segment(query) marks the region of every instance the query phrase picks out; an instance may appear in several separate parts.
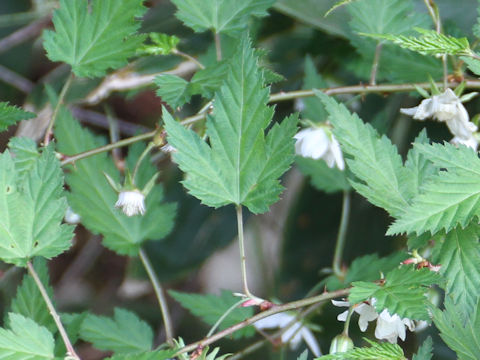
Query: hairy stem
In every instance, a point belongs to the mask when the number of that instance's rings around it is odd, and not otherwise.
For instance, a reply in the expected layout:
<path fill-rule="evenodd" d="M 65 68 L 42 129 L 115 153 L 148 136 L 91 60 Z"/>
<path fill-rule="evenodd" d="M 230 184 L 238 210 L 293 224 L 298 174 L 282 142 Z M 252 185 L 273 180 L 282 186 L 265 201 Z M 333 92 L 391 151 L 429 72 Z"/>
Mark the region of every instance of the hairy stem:
<path fill-rule="evenodd" d="M 332 268 L 334 273 L 337 277 L 343 277 L 344 273 L 341 267 L 342 256 L 345 245 L 346 237 L 347 233 L 350 210 L 350 193 L 347 189 L 343 193 L 342 211 L 338 234 L 337 235 L 336 245 L 334 255 Z"/>
<path fill-rule="evenodd" d="M 211 344 L 241 329 L 253 324 L 258 321 L 272 315 L 283 312 L 300 308 L 321 302 L 335 298 L 345 296 L 349 293 L 349 289 L 342 289 L 336 291 L 324 293 L 316 296 L 280 305 L 276 305 L 272 308 L 268 310 L 255 315 L 254 316 L 232 326 L 211 336 L 188 345 L 179 350 L 174 356 L 175 357 L 181 354 L 195 350 L 200 347 L 203 347 Z"/>
<path fill-rule="evenodd" d="M 177 49 L 173 49 L 172 53 L 184 58 L 193 62 L 197 67 L 201 69 L 205 69 L 205 66 L 201 63 L 195 58 L 188 54 L 181 51 Z"/>
<path fill-rule="evenodd" d="M 374 56 L 374 58 L 371 70 L 370 80 L 369 84 L 372 85 L 376 85 L 376 77 L 378 69 L 380 58 L 382 46 L 382 43 L 379 41 L 376 46 Z"/>
<path fill-rule="evenodd" d="M 246 300 L 242 299 L 232 305 L 216 322 L 208 332 L 206 337 L 208 337 L 212 335 L 223 321 L 229 314 L 233 311 L 241 304 Z"/>
<path fill-rule="evenodd" d="M 68 77 L 61 91 L 56 105 L 46 131 L 45 134 L 43 143 L 46 147 L 49 143 L 52 132 L 55 122 L 57 116 L 60 108 L 64 100 L 66 94 L 72 82 L 73 78 L 73 73 L 71 72 Z"/>
<path fill-rule="evenodd" d="M 219 33 L 215 33 L 214 36 L 216 53 L 217 61 L 223 60 L 222 59 L 222 55 L 221 42 L 221 38 Z"/>
<path fill-rule="evenodd" d="M 153 148 L 155 146 L 153 142 L 150 142 L 140 156 L 137 161 L 132 175 L 132 179 L 135 184 L 135 182 L 136 176 L 138 172 L 140 166 L 142 162 L 145 157 Z"/>
<path fill-rule="evenodd" d="M 167 301 L 166 300 L 163 289 L 156 275 L 148 257 L 141 247 L 139 251 L 139 256 L 146 270 L 154 289 L 160 308 L 162 315 L 165 328 L 166 340 L 169 345 L 174 346 L 173 337 L 173 329 Z"/>
<path fill-rule="evenodd" d="M 244 243 L 243 222 L 242 206 L 237 204 L 236 209 L 237 220 L 238 236 L 239 248 L 240 256 L 241 268 L 243 288 L 244 294 L 249 298 L 255 298 L 250 292 L 249 290 L 247 277 L 246 258 Z"/>
<path fill-rule="evenodd" d="M 76 359 L 80 360 L 79 356 L 77 355 L 69 338 L 61 322 L 60 317 L 56 311 L 49 297 L 47 292 L 38 275 L 31 262 L 29 260 L 27 263 L 27 267 L 37 286 L 52 316 L 62 338 L 66 348 L 68 355 Z"/>

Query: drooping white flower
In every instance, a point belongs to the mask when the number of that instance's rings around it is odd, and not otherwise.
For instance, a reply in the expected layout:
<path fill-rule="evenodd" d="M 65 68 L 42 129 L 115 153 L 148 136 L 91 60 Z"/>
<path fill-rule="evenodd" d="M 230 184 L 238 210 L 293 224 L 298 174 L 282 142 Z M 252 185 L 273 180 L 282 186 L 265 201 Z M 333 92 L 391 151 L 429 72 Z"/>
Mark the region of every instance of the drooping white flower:
<path fill-rule="evenodd" d="M 478 147 L 478 141 L 476 137 L 472 134 L 473 135 L 466 139 L 464 139 L 456 136 L 450 140 L 450 143 L 454 145 L 464 145 L 473 149 L 476 151 Z"/>
<path fill-rule="evenodd" d="M 74 212 L 72 208 L 69 206 L 68 206 L 64 217 L 64 221 L 67 223 L 75 225 L 76 224 L 80 223 L 81 219 L 80 215 Z"/>
<path fill-rule="evenodd" d="M 368 323 L 377 319 L 378 318 L 378 314 L 372 304 L 365 302 L 358 304 L 354 307 L 353 311 L 359 314 L 359 318 L 358 323 L 359 327 L 362 332 L 365 332 L 368 326 Z M 340 301 L 332 300 L 333 305 L 340 307 L 350 307 L 350 303 L 347 301 Z M 337 316 L 337 320 L 345 322 L 348 316 L 349 309 Z"/>
<path fill-rule="evenodd" d="M 477 131 L 477 126 L 469 121 L 469 115 L 458 96 L 449 87 L 445 92 L 439 95 L 435 95 L 430 98 L 423 100 L 418 106 L 411 108 L 404 108 L 400 109 L 401 113 L 411 116 L 415 119 L 420 120 L 424 120 L 428 118 L 434 118 L 441 122 L 445 122 L 458 143 L 463 143 L 468 142 L 469 146 L 473 144 L 472 141 L 473 133 Z"/>
<path fill-rule="evenodd" d="M 406 334 L 406 328 L 407 326 L 411 332 L 415 329 L 415 323 L 411 319 L 405 318 L 400 318 L 397 314 L 391 315 L 387 309 L 384 309 L 380 314 L 377 320 L 377 324 L 375 332 L 375 337 L 378 339 L 385 339 L 392 343 L 396 343 L 398 337 L 403 340 L 405 340 Z"/>
<path fill-rule="evenodd" d="M 125 215 L 130 216 L 128 217 L 139 214 L 144 215 L 146 210 L 145 209 L 145 197 L 143 193 L 138 190 L 134 189 L 135 190 L 124 190 L 119 193 L 118 199 L 115 205 L 116 208 L 121 208 Z"/>
<path fill-rule="evenodd" d="M 294 324 L 289 327 L 281 336 L 282 343 L 289 343 L 292 349 L 297 349 L 303 339 L 313 354 L 317 357 L 321 356 L 321 351 L 317 341 L 310 329 L 299 321 L 295 321 L 297 318 L 293 315 L 285 313 L 279 313 L 267 317 L 258 321 L 253 324 L 255 328 L 260 330 L 265 329 L 283 328 L 289 325 L 295 320 Z"/>
<path fill-rule="evenodd" d="M 332 168 L 336 165 L 339 170 L 344 170 L 345 165 L 342 153 L 338 142 L 330 131 L 328 135 L 324 128 L 320 127 L 311 127 L 299 131 L 294 137 L 296 140 L 295 148 L 296 154 L 304 157 L 316 159 L 324 159 L 329 167 Z"/>

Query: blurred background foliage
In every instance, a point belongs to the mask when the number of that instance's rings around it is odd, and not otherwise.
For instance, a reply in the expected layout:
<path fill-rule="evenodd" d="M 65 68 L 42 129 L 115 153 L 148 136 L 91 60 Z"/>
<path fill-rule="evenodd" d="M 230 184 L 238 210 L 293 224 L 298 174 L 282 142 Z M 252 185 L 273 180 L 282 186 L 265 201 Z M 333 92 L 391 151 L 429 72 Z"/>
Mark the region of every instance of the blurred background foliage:
<path fill-rule="evenodd" d="M 250 216 L 247 221 L 248 247 L 252 256 L 248 259 L 257 294 L 285 302 L 303 297 L 326 277 L 325 269 L 330 268 L 340 218 L 342 199 L 342 180 L 334 174 L 329 181 L 336 186 L 328 192 L 320 191 L 295 167 L 282 179 L 287 188 L 282 200 L 272 208 L 271 213 L 256 217 Z M 284 77 L 272 85 L 272 93 L 299 89 L 368 83 L 375 49 L 375 41 L 357 36 L 355 30 L 355 5 L 341 7 L 325 18 L 324 13 L 336 2 L 332 0 L 277 0 L 268 17 L 250 21 L 249 30 L 257 47 L 269 51 L 263 60 L 266 66 Z M 178 212 L 173 232 L 162 241 L 148 243 L 146 247 L 157 272 L 167 288 L 188 292 L 218 292 L 221 287 L 239 290 L 236 243 L 231 251 L 225 250 L 236 236 L 236 221 L 233 207 L 227 207 L 214 211 L 187 194 L 179 183 L 182 175 L 166 156 L 154 157 L 164 185 L 166 201 L 178 203 Z M 101 246 L 101 239 L 80 226 L 76 230 L 75 244 L 72 250 L 51 262 L 50 269 L 58 306 L 63 311 L 79 311 L 90 309 L 95 312 L 111 314 L 114 306 L 126 307 L 136 312 L 157 330 L 156 344 L 164 340 L 160 313 L 139 261 L 119 256 Z M 68 73 L 68 67 L 48 61 L 42 46 L 41 31 L 51 27 L 51 11 L 59 4 L 54 0 L 1 0 L 0 5 L 0 100 L 27 107 L 39 112 L 47 101 L 45 89 L 46 84 L 59 91 Z M 136 89 L 113 93 L 97 104 L 81 103 L 102 79 L 80 79 L 75 82 L 67 97 L 76 117 L 96 132 L 108 136 L 109 118 L 115 118 L 122 138 L 154 128 L 161 116 L 162 99 L 156 96 L 154 82 Z M 390 137 L 403 154 L 424 125 L 401 115 L 398 109 L 417 104 L 416 94 L 399 93 L 390 95 L 346 96 L 342 98 L 365 120 Z M 388 255 L 405 246 L 405 239 L 384 237 L 385 231 L 391 220 L 384 211 L 373 206 L 354 194 L 344 261 L 347 266 L 357 257 L 369 254 Z M 193 33 L 174 16 L 175 6 L 168 0 L 150 0 L 146 2 L 148 9 L 141 32 L 161 32 L 181 38 L 179 49 L 207 64 L 216 61 L 211 33 Z M 438 81 L 441 77 L 440 60 L 415 54 L 391 45 L 384 45 L 376 82 L 423 82 L 431 76 Z M 471 30 L 476 20 L 478 2 L 474 0 L 436 0 L 448 34 L 473 38 Z M 342 331 L 342 325 L 335 318 L 340 311 L 326 304 L 310 320 L 323 329 L 317 334 L 323 350 L 327 350 L 332 337 Z M 181 334 L 187 343 L 205 336 L 207 327 L 189 315 L 170 299 L 176 334 Z M 128 69 L 142 75 L 156 74 L 176 68 L 186 60 L 172 55 L 138 58 Z M 316 99 L 306 99 L 301 101 L 287 101 L 276 104 L 276 117 L 280 119 L 302 107 L 303 117 L 315 121 L 325 121 L 325 113 Z M 5 270 L 0 281 L 3 309 L 7 309 L 9 301 L 22 277 L 21 270 L 9 270 Z M 296 359 L 299 353 L 269 346 L 250 356 L 249 359 Z M 415 17 L 412 22 L 427 28 L 432 26 L 422 1 L 415 1 Z M 440 123 L 426 123 L 430 139 L 440 140 L 449 138 L 447 131 Z M 175 114 L 180 117 L 192 115 L 203 105 L 200 97 L 194 96 L 191 102 Z M 438 337 L 434 337 L 435 359 L 455 359 Z M 247 345 L 247 341 L 233 342 L 227 339 L 219 343 L 223 352 L 235 352 Z M 412 350 L 432 331 L 428 330 L 415 336 L 409 334 L 404 348 Z M 101 359 L 105 354 L 94 350 L 86 343 L 80 351 L 86 359 Z M 235 49 L 235 39 L 227 39 L 226 34 L 222 40 L 225 59 Z M 10 135 L 19 134 L 19 129 L 12 128 L 1 136 L 2 151 Z M 478 101 L 467 104 L 472 115 L 478 111 Z M 185 71 L 182 76 L 189 80 L 193 71 Z M 361 343 L 361 334 L 355 333 L 354 339 Z M 25 37 L 18 41 L 18 33 Z"/>

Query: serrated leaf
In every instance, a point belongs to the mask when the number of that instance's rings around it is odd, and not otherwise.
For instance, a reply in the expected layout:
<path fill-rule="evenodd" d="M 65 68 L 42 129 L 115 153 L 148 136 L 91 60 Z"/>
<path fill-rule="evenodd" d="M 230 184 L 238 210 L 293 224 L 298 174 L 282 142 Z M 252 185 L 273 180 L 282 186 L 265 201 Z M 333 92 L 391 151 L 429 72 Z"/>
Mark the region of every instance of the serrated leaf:
<path fill-rule="evenodd" d="M 422 144 L 415 145 L 419 150 L 423 154 L 438 167 L 448 171 L 441 171 L 436 175 L 431 177 L 429 182 L 423 186 L 422 193 L 415 198 L 410 206 L 405 208 L 405 213 L 389 227 L 387 234 L 396 234 L 404 232 L 421 234 L 428 231 L 434 234 L 443 229 L 447 232 L 459 225 L 464 227 L 476 216 L 480 216 L 480 185 L 477 180 L 480 173 L 480 162 L 475 151 L 464 146 L 455 147 L 449 144 L 422 145 Z"/>
<path fill-rule="evenodd" d="M 414 192 L 411 172 L 403 166 L 402 160 L 395 147 L 386 136 L 379 137 L 373 126 L 364 123 L 356 114 L 350 113 L 344 105 L 337 102 L 323 93 L 316 91 L 316 95 L 322 100 L 330 116 L 329 119 L 333 126 L 333 133 L 341 145 L 342 151 L 350 157 L 346 160 L 350 170 L 361 182 L 351 181 L 352 186 L 362 195 L 375 205 L 382 207 L 395 217 L 400 216 L 403 212 Z"/>
<path fill-rule="evenodd" d="M 465 229 L 456 228 L 435 241 L 433 263 L 441 265 L 440 272 L 446 280 L 446 295 L 452 298 L 454 304 L 456 304 L 467 314 L 473 313 L 478 300 L 480 285 L 480 250 L 479 245 L 480 229 L 478 224 L 472 224 Z"/>
<path fill-rule="evenodd" d="M 170 290 L 169 293 L 174 299 L 181 303 L 182 306 L 190 311 L 194 315 L 199 317 L 209 325 L 214 325 L 219 318 L 232 306 L 239 301 L 238 297 L 233 296 L 231 292 L 223 290 L 220 296 L 192 294 L 182 293 Z M 219 328 L 224 329 L 239 322 L 240 322 L 253 315 L 253 309 L 250 307 L 237 307 L 224 319 Z M 252 327 L 247 327 L 234 333 L 232 337 L 237 338 L 252 336 L 256 330 Z"/>
<path fill-rule="evenodd" d="M 321 100 L 316 97 L 309 97 L 300 100 L 304 104 L 304 109 L 301 110 L 302 118 L 311 120 L 317 122 L 321 122 L 325 121 L 327 117 L 327 113 Z M 323 79 L 321 75 L 317 73 L 315 66 L 310 56 L 306 56 L 304 65 L 305 69 L 305 73 L 303 83 L 303 89 L 317 89 L 329 87 Z"/>
<path fill-rule="evenodd" d="M 15 106 L 8 105 L 8 102 L 0 102 L 0 131 L 6 130 L 9 126 L 13 125 L 22 120 L 30 119 L 35 117 L 36 115 L 33 113 L 25 111 Z"/>
<path fill-rule="evenodd" d="M 151 40 L 152 44 L 144 44 L 140 49 L 136 52 L 142 54 L 155 55 L 168 55 L 174 52 L 180 40 L 179 38 L 173 35 L 171 36 L 161 33 L 149 33 L 149 39 Z"/>
<path fill-rule="evenodd" d="M 381 343 L 374 342 L 367 339 L 364 339 L 372 346 L 368 347 L 357 347 L 353 349 L 346 352 L 327 355 L 321 357 L 321 359 L 330 360 L 405 360 L 407 359 L 404 354 L 402 349 L 399 345 L 395 344 L 391 344 L 387 342 Z"/>
<path fill-rule="evenodd" d="M 103 153 L 76 162 L 67 176 L 67 182 L 70 188 L 69 203 L 73 210 L 81 216 L 83 224 L 94 233 L 101 233 L 104 237 L 104 245 L 120 254 L 136 256 L 142 243 L 148 240 L 160 240 L 171 232 L 176 209 L 176 205 L 162 203 L 163 191 L 159 184 L 154 187 L 146 199 L 146 212 L 144 216 L 127 217 L 120 210 L 113 208 L 118 196 L 108 183 L 102 171 L 109 174 L 115 181 L 119 182 L 120 174 L 107 154 Z M 62 109 L 57 120 L 55 132 L 59 151 L 65 154 L 76 154 L 105 144 L 101 139 L 94 136 L 78 124 L 67 110 Z M 149 164 L 149 155 L 144 159 L 145 163 Z M 145 185 L 140 182 L 139 186 Z M 142 169 L 147 165 L 142 165 Z"/>
<path fill-rule="evenodd" d="M 39 325 L 32 320 L 15 313 L 9 313 L 9 325 L 10 329 L 0 328 L 0 357 L 6 359 L 38 360 L 49 359 L 54 359 L 54 340 L 52 334 L 45 328 Z"/>
<path fill-rule="evenodd" d="M 53 319 L 33 278 L 28 274 L 26 274 L 17 289 L 16 294 L 10 305 L 10 311 L 14 313 L 19 314 L 36 322 L 38 325 L 43 326 L 48 329 L 51 333 L 55 333 L 57 329 Z M 47 265 L 45 260 L 41 258 L 36 258 L 33 263 L 35 269 L 50 298 L 53 299 L 53 290 L 49 284 L 49 278 Z"/>
<path fill-rule="evenodd" d="M 296 117 L 292 116 L 286 119 L 280 124 L 275 124 L 265 138 L 265 130 L 271 122 L 273 109 L 267 106 L 269 95 L 259 75 L 256 60 L 247 40 L 243 40 L 238 53 L 234 58 L 229 77 L 215 97 L 214 115 L 207 118 L 207 132 L 210 146 L 194 132 L 185 128 L 177 122 L 165 111 L 164 120 L 169 142 L 177 151 L 173 155 L 174 160 L 187 175 L 183 183 L 190 193 L 209 206 L 218 207 L 228 204 L 245 205 L 253 214 L 267 211 L 270 205 L 277 201 L 282 189 L 278 179 L 289 167 L 294 157 L 294 143 L 293 136 L 296 131 Z"/>
<path fill-rule="evenodd" d="M 440 336 L 449 347 L 456 352 L 459 360 L 477 360 L 480 352 L 480 314 L 478 301 L 475 307 L 474 311 L 465 318 L 463 315 L 463 309 L 458 306 L 453 305 L 452 301 L 447 297 L 445 300 L 445 309 L 443 312 L 439 309 L 433 309 L 433 319 L 436 326 L 440 332 Z"/>
<path fill-rule="evenodd" d="M 467 65 L 469 70 L 470 70 L 476 75 L 480 76 L 480 61 L 471 57 L 463 56 L 461 58 Z"/>
<path fill-rule="evenodd" d="M 426 268 L 416 270 L 410 266 L 402 266 L 391 271 L 386 275 L 384 283 L 380 284 L 367 282 L 353 282 L 353 287 L 350 292 L 349 299 L 350 303 L 355 304 L 370 298 L 376 298 L 375 307 L 379 313 L 386 307 L 391 314 L 396 314 L 402 318 L 406 318 L 418 320 L 427 320 L 430 318 L 427 309 L 427 300 L 424 295 L 430 285 L 439 283 L 441 279 L 440 275 Z"/>
<path fill-rule="evenodd" d="M 153 342 L 153 333 L 151 327 L 145 322 L 140 319 L 132 312 L 123 309 L 115 308 L 113 319 L 103 316 L 88 314 L 82 323 L 80 331 L 80 337 L 84 340 L 92 343 L 95 348 L 107 351 L 113 351 L 120 354 L 128 354 L 142 352 L 151 350 Z"/>
<path fill-rule="evenodd" d="M 216 33 L 230 33 L 243 30 L 250 16 L 261 17 L 268 15 L 266 11 L 276 0 L 246 0 L 242 1 L 234 0 L 205 0 L 201 2 L 197 0 L 171 0 L 179 8 L 175 15 L 188 26 L 197 32 L 202 32 L 208 30 L 212 30 Z"/>
<path fill-rule="evenodd" d="M 18 173 L 21 180 L 28 170 L 30 170 L 40 155 L 36 143 L 33 139 L 25 137 L 13 137 L 9 140 L 8 147 L 14 156 L 15 167 Z"/>
<path fill-rule="evenodd" d="M 4 261 L 20 266 L 25 266 L 28 261 L 35 256 L 50 258 L 58 255 L 69 248 L 71 244 L 73 227 L 62 223 L 67 205 L 63 190 L 63 174 L 59 162 L 56 158 L 52 147 L 47 147 L 28 172 L 24 175 L 23 180 L 19 183 L 19 175 L 15 168 L 15 163 L 8 151 L 0 155 L 0 211 L 1 215 L 0 220 L 0 258 Z"/>
<path fill-rule="evenodd" d="M 215 92 L 219 90 L 224 81 L 225 80 L 229 70 L 229 63 L 226 61 L 220 61 L 201 70 L 197 71 L 191 80 L 190 86 L 190 90 L 192 94 L 198 95 L 202 95 L 203 97 L 208 99 L 213 97 Z"/>
<path fill-rule="evenodd" d="M 412 360 L 431 360 L 431 359 L 433 355 L 432 350 L 433 352 L 433 342 L 431 337 L 429 336 L 422 344 L 415 355 L 413 356 Z"/>
<path fill-rule="evenodd" d="M 188 82 L 180 77 L 175 75 L 166 74 L 158 76 L 154 79 L 154 82 L 158 87 L 156 94 L 164 101 L 170 106 L 174 109 L 182 106 L 190 100 L 191 96 Z"/>
<path fill-rule="evenodd" d="M 310 181 L 313 186 L 319 190 L 327 193 L 331 193 L 348 190 L 351 188 L 344 171 L 342 171 L 335 167 L 333 168 L 329 168 L 325 161 L 306 158 L 300 156 L 296 156 L 295 161 L 303 175 L 310 177 Z"/>
<path fill-rule="evenodd" d="M 55 27 L 55 32 L 48 30 L 44 32 L 44 46 L 51 61 L 63 61 L 72 66 L 73 73 L 80 77 L 96 77 L 103 76 L 108 69 L 116 69 L 127 64 L 127 59 L 135 55 L 136 50 L 144 42 L 145 36 L 133 36 L 140 26 L 140 22 L 134 18 L 142 16 L 145 9 L 142 4 L 144 0 L 124 0 L 120 2 L 116 0 L 94 0 L 91 4 L 91 13 L 89 9 L 89 3 L 85 0 L 61 0 L 59 9 L 55 10 L 52 21 Z"/>
<path fill-rule="evenodd" d="M 171 359 L 176 352 L 176 350 L 156 350 L 158 351 L 140 353 L 132 354 L 117 354 L 107 359 L 114 360 L 167 360 Z"/>

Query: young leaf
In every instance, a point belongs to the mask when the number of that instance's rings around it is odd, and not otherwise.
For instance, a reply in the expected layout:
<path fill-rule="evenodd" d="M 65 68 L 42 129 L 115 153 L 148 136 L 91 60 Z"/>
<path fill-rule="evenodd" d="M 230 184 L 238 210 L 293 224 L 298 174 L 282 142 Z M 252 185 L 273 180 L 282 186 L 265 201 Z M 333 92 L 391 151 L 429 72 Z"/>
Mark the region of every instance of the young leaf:
<path fill-rule="evenodd" d="M 452 230 L 442 237 L 438 237 L 435 243 L 433 262 L 441 265 L 440 272 L 446 280 L 446 294 L 452 298 L 454 304 L 458 305 L 461 310 L 466 314 L 472 314 L 478 299 L 478 292 L 480 288 L 480 253 L 479 242 L 480 230 L 477 224 L 473 223 L 465 229 L 457 228 Z"/>
<path fill-rule="evenodd" d="M 50 258 L 58 255 L 70 247 L 73 227 L 65 224 L 61 224 L 67 207 L 66 200 L 63 194 L 63 173 L 56 158 L 52 147 L 47 147 L 31 168 L 24 176 L 23 181 L 19 182 L 19 175 L 15 168 L 15 164 L 8 150 L 0 155 L 0 214 L 0 237 L 3 241 L 0 247 L 0 258 L 4 261 L 20 266 L 25 266 L 28 261 L 35 256 Z"/>
<path fill-rule="evenodd" d="M 83 224 L 90 230 L 96 233 L 101 233 L 104 237 L 104 244 L 115 252 L 132 256 L 138 255 L 139 248 L 146 240 L 159 240 L 168 235 L 173 227 L 173 221 L 176 209 L 176 205 L 162 203 L 163 191 L 160 185 L 155 185 L 146 199 L 146 212 L 144 216 L 127 217 L 120 210 L 113 208 L 118 196 L 108 183 L 102 171 L 106 172 L 118 183 L 120 174 L 105 152 L 92 157 L 78 161 L 67 176 L 67 181 L 71 191 L 69 198 L 69 202 L 75 212 L 81 215 Z M 57 120 L 55 133 L 57 138 L 59 151 L 65 154 L 76 154 L 103 145 L 103 141 L 95 137 L 76 122 L 67 110 L 62 109 Z M 148 164 L 149 160 L 148 155 L 143 161 Z M 141 165 L 143 169 L 147 165 Z M 139 186 L 145 185 L 141 182 Z"/>
<path fill-rule="evenodd" d="M 344 190 L 350 190 L 350 185 L 344 172 L 335 167 L 333 168 L 329 168 L 325 161 L 297 156 L 294 160 L 302 173 L 306 176 L 310 176 L 311 178 L 310 183 L 316 188 L 321 191 L 325 191 L 327 193 L 332 193 Z"/>
<path fill-rule="evenodd" d="M 0 102 L 0 131 L 6 130 L 9 126 L 13 125 L 22 120 L 30 119 L 35 117 L 36 115 L 30 112 L 25 111 L 17 107 L 9 105 L 7 102 Z"/>
<path fill-rule="evenodd" d="M 433 317 L 435 325 L 439 329 L 441 337 L 448 346 L 456 352 L 459 360 L 477 360 L 480 352 L 480 318 L 479 303 L 476 304 L 473 312 L 466 317 L 463 316 L 463 310 L 458 306 L 453 305 L 452 301 L 447 297 L 445 301 L 445 309 L 443 312 L 439 309 L 433 309 Z"/>
<path fill-rule="evenodd" d="M 402 160 L 395 147 L 386 136 L 379 137 L 376 131 L 369 124 L 365 124 L 356 114 L 351 114 L 343 104 L 339 104 L 332 98 L 318 91 L 315 94 L 322 100 L 330 116 L 329 119 L 334 127 L 333 131 L 335 136 L 340 143 L 343 152 L 351 157 L 347 162 L 349 168 L 360 181 L 350 181 L 353 187 L 375 205 L 382 207 L 395 217 L 401 216 L 413 193 L 412 175 L 409 170 L 403 167 Z"/>
<path fill-rule="evenodd" d="M 480 174 L 480 162 L 475 151 L 464 146 L 456 147 L 449 144 L 442 145 L 438 144 L 432 145 L 425 145 L 419 144 L 415 147 L 439 168 L 444 168 L 448 171 L 442 171 L 430 178 L 430 182 L 424 185 L 422 193 L 413 200 L 412 204 L 406 207 L 404 212 L 397 221 L 392 224 L 387 233 L 391 235 L 404 232 L 421 234 L 428 231 L 433 234 L 443 229 L 447 232 L 459 225 L 464 227 L 476 216 L 480 216 L 480 184 L 477 179 Z"/>
<path fill-rule="evenodd" d="M 36 322 L 38 325 L 46 327 L 51 333 L 55 333 L 57 329 L 53 319 L 37 286 L 31 275 L 26 274 L 16 292 L 16 296 L 12 301 L 10 307 L 11 312 L 24 316 Z M 53 290 L 49 285 L 49 278 L 47 265 L 45 260 L 41 258 L 36 258 L 33 264 L 50 298 L 53 298 Z"/>
<path fill-rule="evenodd" d="M 264 132 L 272 120 L 273 109 L 266 106 L 269 96 L 258 72 L 257 63 L 248 41 L 244 40 L 240 46 L 239 53 L 235 56 L 229 77 L 215 97 L 214 115 L 207 118 L 207 132 L 210 142 L 210 146 L 194 132 L 185 128 L 177 122 L 165 111 L 164 120 L 169 142 L 177 151 L 173 155 L 174 160 L 187 175 L 183 183 L 190 193 L 209 206 L 218 207 L 228 204 L 246 205 L 252 213 L 261 213 L 267 211 L 270 205 L 274 203 L 283 189 L 278 179 L 289 167 L 294 157 L 294 145 L 293 136 L 296 131 L 296 117 L 286 118 L 281 124 L 275 124 L 265 138 Z"/>
<path fill-rule="evenodd" d="M 330 360 L 407 360 L 404 354 L 402 349 L 399 345 L 395 344 L 391 344 L 387 342 L 382 343 L 378 343 L 365 339 L 371 346 L 369 347 L 363 347 L 361 348 L 357 347 L 353 349 L 343 353 L 338 353 L 322 356 L 321 359 Z"/>
<path fill-rule="evenodd" d="M 403 266 L 389 272 L 386 276 L 384 283 L 380 284 L 365 282 L 353 282 L 353 287 L 350 293 L 349 298 L 350 303 L 355 304 L 373 297 L 377 299 L 375 306 L 376 310 L 380 312 L 386 307 L 391 314 L 396 314 L 402 318 L 407 318 L 419 320 L 427 320 L 430 318 L 427 309 L 427 300 L 424 295 L 428 286 L 435 284 L 440 282 L 440 275 L 426 268 L 416 270 L 410 266 Z"/>
<path fill-rule="evenodd" d="M 431 360 L 431 359 L 433 355 L 432 353 L 433 349 L 433 342 L 431 337 L 429 336 L 422 344 L 420 348 L 418 349 L 417 353 L 413 356 L 412 360 Z"/>
<path fill-rule="evenodd" d="M 65 62 L 72 66 L 73 73 L 80 77 L 96 77 L 103 76 L 108 69 L 116 69 L 125 65 L 128 58 L 134 56 L 137 49 L 143 43 L 145 36 L 133 36 L 140 26 L 140 22 L 134 19 L 141 16 L 145 10 L 142 4 L 144 0 L 93 0 L 90 13 L 88 0 L 61 0 L 59 9 L 54 11 L 53 20 L 56 32 L 48 30 L 44 32 L 44 44 L 48 57 L 53 61 L 60 61 Z"/>
<path fill-rule="evenodd" d="M 221 296 L 190 294 L 182 293 L 170 290 L 169 293 L 173 298 L 180 302 L 183 307 L 188 309 L 192 314 L 201 318 L 205 322 L 210 325 L 215 324 L 218 319 L 232 306 L 239 301 L 239 298 L 234 296 L 228 291 L 222 291 Z M 220 325 L 220 329 L 224 329 L 239 322 L 240 322 L 253 315 L 253 310 L 249 307 L 238 307 L 228 315 Z M 247 327 L 234 333 L 234 338 L 248 337 L 253 335 L 255 331 L 253 327 Z"/>
<path fill-rule="evenodd" d="M 32 320 L 15 313 L 9 313 L 9 325 L 10 329 L 0 328 L 0 358 L 7 359 L 38 360 L 47 359 L 49 360 L 54 359 L 54 340 L 52 334 L 45 328 L 39 325 Z"/>
<path fill-rule="evenodd" d="M 107 351 L 112 351 L 122 354 L 127 354 L 150 351 L 153 343 L 153 334 L 152 330 L 148 324 L 140 319 L 133 313 L 123 309 L 115 308 L 113 320 L 103 316 L 87 315 L 81 326 L 80 332 L 80 336 L 83 340 L 91 342 L 95 348 Z"/>
<path fill-rule="evenodd" d="M 239 31 L 245 29 L 245 26 L 250 16 L 261 17 L 268 15 L 266 11 L 276 0 L 245 0 L 241 1 L 235 0 L 208 0 L 200 2 L 197 0 L 171 0 L 178 8 L 176 16 L 188 26 L 192 28 L 195 32 L 202 32 L 208 30 L 212 30 L 216 33 L 230 33 Z"/>
<path fill-rule="evenodd" d="M 176 75 L 165 74 L 158 76 L 154 79 L 154 83 L 159 87 L 156 92 L 158 96 L 170 106 L 175 109 L 183 105 L 189 101 L 192 95 L 189 90 L 189 84 L 187 81 Z"/>

